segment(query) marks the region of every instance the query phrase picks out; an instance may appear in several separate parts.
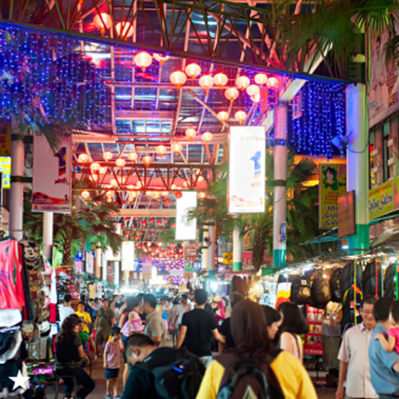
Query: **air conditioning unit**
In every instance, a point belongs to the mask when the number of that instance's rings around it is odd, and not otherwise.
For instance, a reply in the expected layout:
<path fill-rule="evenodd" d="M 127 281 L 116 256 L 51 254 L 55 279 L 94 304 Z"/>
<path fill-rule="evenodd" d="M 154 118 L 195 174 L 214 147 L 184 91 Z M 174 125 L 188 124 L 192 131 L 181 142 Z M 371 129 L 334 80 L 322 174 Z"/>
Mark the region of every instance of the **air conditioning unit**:
<path fill-rule="evenodd" d="M 389 159 L 388 162 L 388 166 L 390 166 L 396 164 L 396 157 L 393 157 Z"/>
<path fill-rule="evenodd" d="M 389 140 L 388 141 L 388 145 L 387 143 L 388 147 L 390 147 L 394 146 L 396 140 L 397 139 L 393 138 Z"/>

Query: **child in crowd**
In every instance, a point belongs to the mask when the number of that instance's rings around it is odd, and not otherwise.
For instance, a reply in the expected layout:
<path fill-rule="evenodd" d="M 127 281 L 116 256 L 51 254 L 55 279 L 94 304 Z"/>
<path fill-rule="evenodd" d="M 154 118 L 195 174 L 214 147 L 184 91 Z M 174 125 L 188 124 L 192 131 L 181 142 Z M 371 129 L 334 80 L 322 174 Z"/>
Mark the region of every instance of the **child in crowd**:
<path fill-rule="evenodd" d="M 399 354 L 399 301 L 397 300 L 392 302 L 390 318 L 390 321 L 393 327 L 387 331 L 388 341 L 383 334 L 379 333 L 375 335 L 375 340 L 379 340 L 382 347 L 384 351 L 388 352 L 392 352 L 394 350 Z"/>
<path fill-rule="evenodd" d="M 120 399 L 120 396 L 118 394 L 118 380 L 120 364 L 120 353 L 124 351 L 124 344 L 123 344 L 121 331 L 119 327 L 113 327 L 111 332 L 112 339 L 106 343 L 104 353 L 104 376 L 106 380 L 106 392 L 105 399 L 111 399 L 112 397 L 110 393 L 112 384 L 113 385 L 114 399 Z"/>

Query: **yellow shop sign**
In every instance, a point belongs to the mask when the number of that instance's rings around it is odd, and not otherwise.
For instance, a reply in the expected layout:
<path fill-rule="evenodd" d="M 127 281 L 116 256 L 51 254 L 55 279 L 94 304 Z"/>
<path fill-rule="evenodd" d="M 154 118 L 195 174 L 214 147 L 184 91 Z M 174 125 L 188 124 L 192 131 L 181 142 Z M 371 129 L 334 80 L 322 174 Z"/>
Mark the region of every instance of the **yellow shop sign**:
<path fill-rule="evenodd" d="M 398 188 L 399 184 L 399 177 L 396 178 L 374 188 L 370 190 L 369 195 L 369 218 L 372 219 L 377 218 L 393 211 L 399 208 L 399 192 Z"/>

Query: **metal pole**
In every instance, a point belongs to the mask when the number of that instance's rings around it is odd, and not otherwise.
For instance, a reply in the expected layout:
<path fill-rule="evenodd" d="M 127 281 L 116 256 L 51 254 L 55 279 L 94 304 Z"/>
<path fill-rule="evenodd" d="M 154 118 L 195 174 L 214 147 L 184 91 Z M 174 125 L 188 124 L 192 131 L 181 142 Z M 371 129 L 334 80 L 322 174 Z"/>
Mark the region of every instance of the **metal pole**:
<path fill-rule="evenodd" d="M 43 253 L 44 255 L 50 262 L 52 265 L 52 257 L 53 235 L 53 229 L 54 213 L 52 212 L 44 212 L 43 215 Z"/>
<path fill-rule="evenodd" d="M 11 145 L 11 170 L 12 174 L 11 178 L 10 199 L 10 235 L 18 240 L 23 239 L 23 188 L 24 166 L 24 144 L 20 135 L 15 135 L 15 130 L 16 126 L 13 120 L 13 133 Z"/>
<path fill-rule="evenodd" d="M 238 226 L 234 226 L 233 231 L 233 271 L 241 271 L 242 269 L 242 240 L 240 228 Z"/>
<path fill-rule="evenodd" d="M 281 267 L 286 265 L 286 239 L 285 235 L 286 225 L 286 191 L 287 169 L 287 103 L 280 102 L 276 107 L 274 113 L 274 137 L 275 141 L 274 158 L 274 208 L 273 231 L 273 267 Z M 282 229 L 284 231 L 282 236 Z"/>
<path fill-rule="evenodd" d="M 202 248 L 201 252 L 201 256 L 202 270 L 209 270 L 209 247 L 207 248 Z M 203 234 L 203 238 L 205 241 L 205 238 L 209 238 L 209 235 L 208 230 L 204 230 Z"/>
<path fill-rule="evenodd" d="M 369 249 L 369 178 L 368 143 L 368 105 L 366 101 L 366 86 L 362 83 L 358 83 L 347 86 L 346 91 L 346 130 L 349 137 L 349 143 L 347 149 L 347 192 L 355 190 L 355 217 L 356 231 L 354 235 L 348 237 L 348 244 L 349 248 L 364 249 Z M 349 254 L 355 254 L 360 252 L 354 251 L 349 251 Z"/>

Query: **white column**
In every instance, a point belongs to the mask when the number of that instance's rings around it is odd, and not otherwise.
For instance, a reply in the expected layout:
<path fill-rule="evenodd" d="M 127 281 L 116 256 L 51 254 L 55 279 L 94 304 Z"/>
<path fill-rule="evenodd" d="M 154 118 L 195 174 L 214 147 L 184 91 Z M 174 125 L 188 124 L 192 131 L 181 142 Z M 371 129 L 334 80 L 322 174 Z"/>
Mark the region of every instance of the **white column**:
<path fill-rule="evenodd" d="M 120 263 L 119 261 L 115 261 L 114 264 L 114 284 L 116 289 L 120 288 L 119 287 L 120 277 Z"/>
<path fill-rule="evenodd" d="M 242 269 L 242 244 L 241 229 L 237 226 L 236 225 L 233 229 L 233 271 L 241 271 Z"/>
<path fill-rule="evenodd" d="M 347 85 L 346 92 L 346 131 L 349 137 L 349 143 L 347 149 L 347 192 L 355 190 L 355 213 L 356 233 L 348 238 L 348 243 L 349 249 L 369 249 L 369 174 L 368 125 L 368 103 L 366 100 L 366 86 L 361 83 Z"/>
<path fill-rule="evenodd" d="M 50 212 L 44 212 L 43 215 L 43 253 L 44 255 L 50 262 L 52 265 L 52 257 L 53 235 L 53 229 L 54 213 Z"/>
<path fill-rule="evenodd" d="M 211 275 L 215 274 L 215 243 L 216 239 L 215 234 L 215 228 L 212 224 L 212 226 L 209 226 L 209 238 L 208 263 L 208 274 Z"/>
<path fill-rule="evenodd" d="M 202 267 L 201 265 L 202 270 L 209 270 L 209 247 L 207 248 L 202 248 L 201 253 L 201 259 Z M 203 242 L 205 242 L 205 238 L 209 238 L 209 235 L 208 230 L 204 230 L 203 235 Z"/>
<path fill-rule="evenodd" d="M 281 229 L 283 224 L 286 223 L 286 191 L 287 169 L 287 103 L 279 103 L 274 110 L 274 137 L 275 141 L 274 156 L 274 180 L 275 184 L 274 191 L 274 208 L 273 231 L 273 267 L 281 267 L 286 265 L 286 241 L 282 242 L 281 235 Z"/>
<path fill-rule="evenodd" d="M 95 277 L 100 279 L 101 277 L 102 256 L 102 252 L 101 247 L 96 247 L 95 252 Z"/>
<path fill-rule="evenodd" d="M 13 135 L 11 145 L 11 177 L 10 200 L 10 235 L 18 240 L 23 239 L 23 192 L 24 160 L 24 144 L 21 137 L 15 140 Z M 15 124 L 13 124 L 13 129 L 12 133 L 15 134 L 16 132 L 14 128 Z"/>

